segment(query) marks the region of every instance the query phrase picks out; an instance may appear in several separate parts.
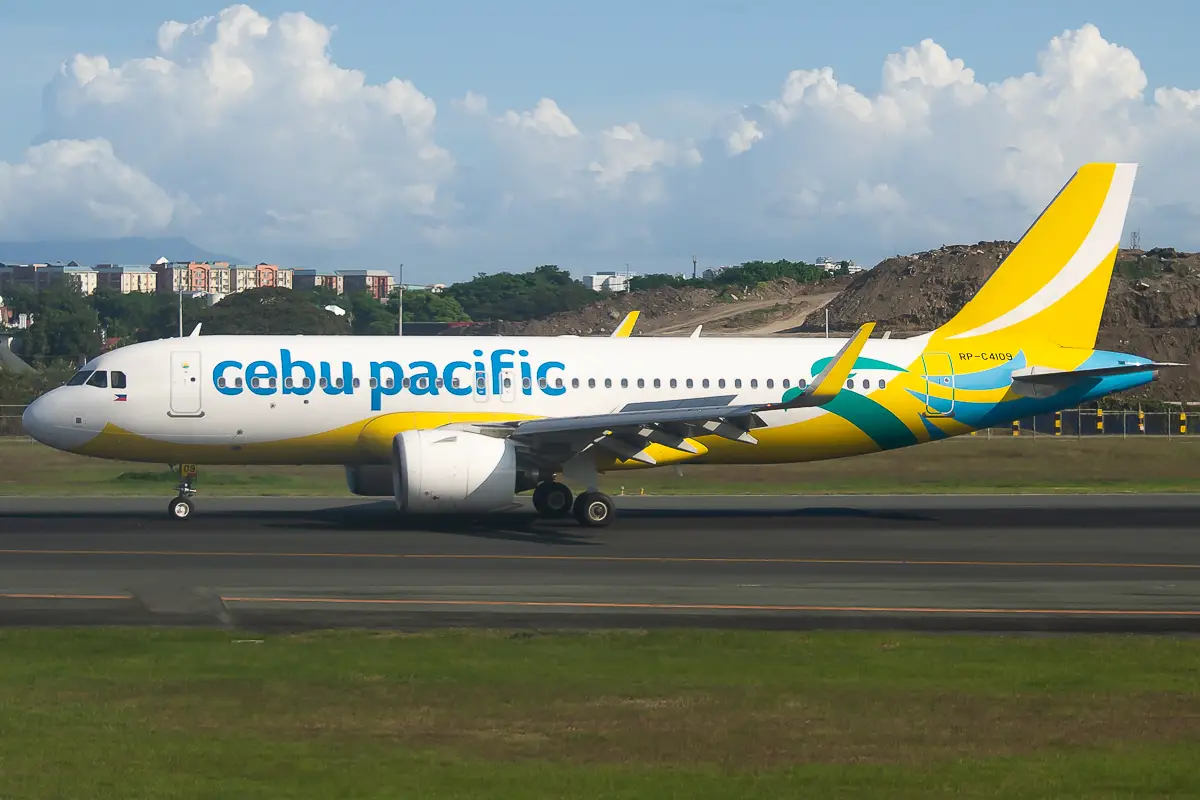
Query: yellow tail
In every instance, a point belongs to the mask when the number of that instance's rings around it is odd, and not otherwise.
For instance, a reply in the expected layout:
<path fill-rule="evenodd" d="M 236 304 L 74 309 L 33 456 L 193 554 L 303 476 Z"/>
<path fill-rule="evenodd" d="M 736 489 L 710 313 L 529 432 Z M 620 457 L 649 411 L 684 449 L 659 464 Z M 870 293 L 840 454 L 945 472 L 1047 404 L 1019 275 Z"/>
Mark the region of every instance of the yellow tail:
<path fill-rule="evenodd" d="M 998 334 L 1004 338 L 1043 340 L 1064 347 L 1089 349 L 1094 347 L 1136 174 L 1137 164 L 1091 163 L 1079 169 L 1032 225 L 986 283 L 954 318 L 936 332 L 943 340 L 961 340 Z"/>

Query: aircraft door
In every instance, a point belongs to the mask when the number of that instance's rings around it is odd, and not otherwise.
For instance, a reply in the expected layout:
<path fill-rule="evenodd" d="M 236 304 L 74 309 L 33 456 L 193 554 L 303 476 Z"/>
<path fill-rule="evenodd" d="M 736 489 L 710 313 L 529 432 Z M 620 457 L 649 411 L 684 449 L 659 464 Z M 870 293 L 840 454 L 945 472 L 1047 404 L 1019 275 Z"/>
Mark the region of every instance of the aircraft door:
<path fill-rule="evenodd" d="M 171 353 L 170 388 L 170 410 L 167 415 L 174 417 L 194 417 L 203 416 L 201 397 L 201 354 L 196 351 L 176 351 Z"/>
<path fill-rule="evenodd" d="M 950 417 L 954 416 L 955 390 L 955 379 L 952 360 L 949 353 L 927 353 L 922 355 L 922 361 L 925 383 L 925 415 L 929 417 Z"/>
<path fill-rule="evenodd" d="M 515 399 L 517 377 L 514 369 L 504 369 L 501 374 L 501 398 L 503 402 L 510 403 Z"/>

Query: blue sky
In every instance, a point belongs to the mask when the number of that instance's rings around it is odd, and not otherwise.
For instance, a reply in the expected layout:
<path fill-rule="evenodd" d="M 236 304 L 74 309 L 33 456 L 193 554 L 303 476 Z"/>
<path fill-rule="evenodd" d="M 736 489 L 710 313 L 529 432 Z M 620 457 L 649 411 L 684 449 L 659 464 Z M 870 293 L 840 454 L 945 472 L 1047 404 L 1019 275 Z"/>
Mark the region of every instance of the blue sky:
<path fill-rule="evenodd" d="M 452 101 L 470 90 L 486 96 L 490 115 L 531 109 L 542 97 L 549 97 L 587 136 L 631 121 L 659 140 L 698 144 L 706 169 L 715 162 L 702 145 L 722 116 L 775 99 L 790 71 L 833 67 L 837 80 L 870 97 L 880 91 L 883 59 L 928 37 L 974 71 L 977 83 L 989 84 L 1038 70 L 1038 55 L 1052 38 L 1092 22 L 1107 41 L 1134 52 L 1147 81 L 1146 95 L 1159 87 L 1200 87 L 1200 59 L 1194 58 L 1194 35 L 1200 7 L 1184 2 L 1131 3 L 1070 0 L 968 4 L 933 0 L 918 2 L 809 3 L 760 0 L 557 2 L 531 0 L 491 3 L 450 0 L 388 3 L 258 0 L 252 9 L 270 20 L 287 11 L 301 11 L 323 25 L 336 26 L 329 52 L 336 66 L 361 70 L 370 84 L 403 77 L 437 105 L 437 144 L 452 153 L 457 169 L 493 170 L 497 155 L 478 128 L 447 123 Z M 224 9 L 221 2 L 126 0 L 113 4 L 52 0 L 6 2 L 0 37 L 0 96 L 7 122 L 0 129 L 0 162 L 18 163 L 48 124 L 43 117 L 43 95 L 61 63 L 78 53 L 104 55 L 113 66 L 154 53 L 157 27 L 168 19 L 190 22 Z M 607 260 L 655 261 L 657 248 L 635 237 L 621 246 L 595 249 L 589 254 L 560 251 L 571 242 L 556 242 L 543 257 L 597 265 Z M 76 118 L 74 126 L 51 124 L 51 135 L 101 136 L 113 140 L 117 159 L 137 159 L 99 124 L 89 127 Z M 290 255 L 323 252 L 320 243 L 299 245 L 264 240 L 260 249 Z M 187 185 L 166 185 L 150 165 L 133 164 L 169 194 L 195 196 Z M 753 233 L 744 231 L 718 258 L 736 259 Z M 442 239 L 442 260 L 479 256 L 469 245 L 448 251 Z M 855 256 L 869 261 L 889 245 L 877 238 Z M 212 245 L 256 246 L 253 237 Z M 468 197 L 483 189 L 458 185 L 459 196 Z M 875 182 L 869 171 L 843 180 Z M 843 237 L 828 246 L 847 249 L 854 239 Z M 1005 232 L 982 225 L 977 238 Z M 169 225 L 189 234 L 178 213 Z M 501 237 L 485 245 L 491 249 L 508 243 Z M 1056 174 L 1049 183 L 1060 184 L 1068 175 Z M 895 246 L 919 244 L 900 237 Z"/>

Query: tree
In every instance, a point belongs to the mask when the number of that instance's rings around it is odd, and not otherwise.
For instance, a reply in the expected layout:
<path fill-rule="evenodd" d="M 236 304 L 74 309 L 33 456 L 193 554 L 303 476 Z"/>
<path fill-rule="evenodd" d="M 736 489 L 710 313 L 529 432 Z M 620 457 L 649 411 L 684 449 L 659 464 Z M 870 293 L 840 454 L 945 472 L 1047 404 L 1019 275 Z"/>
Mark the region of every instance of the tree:
<path fill-rule="evenodd" d="M 410 290 L 403 293 L 403 318 L 405 322 L 465 322 L 472 320 L 455 298 L 444 294 L 421 290 Z M 389 299 L 387 306 L 393 320 L 398 313 L 400 301 L 399 292 L 395 292 Z"/>
<path fill-rule="evenodd" d="M 505 272 L 489 275 L 481 274 L 471 281 L 450 285 L 444 292 L 445 296 L 455 299 L 470 318 L 477 321 L 494 320 L 520 321 L 542 318 L 561 311 L 576 310 L 596 301 L 598 297 L 595 292 L 571 278 L 570 274 L 554 265 L 542 265 L 531 272 L 516 274 Z"/>
<path fill-rule="evenodd" d="M 343 299 L 349 302 L 350 322 L 351 332 L 356 335 L 396 336 L 398 331 L 398 320 L 395 309 L 391 309 L 368 292 L 363 291 L 347 294 Z"/>
<path fill-rule="evenodd" d="M 209 334 L 258 335 L 337 335 L 350 333 L 347 320 L 314 304 L 305 293 L 296 293 L 289 289 L 265 287 L 229 295 L 218 303 L 197 315 L 196 322 L 203 322 L 203 333 Z"/>
<path fill-rule="evenodd" d="M 28 361 L 44 364 L 54 359 L 90 359 L 100 353 L 102 343 L 98 332 L 99 324 L 95 309 L 73 284 L 63 280 L 55 280 L 41 292 L 37 300 L 36 318 L 26 334 L 19 339 L 21 355 Z"/>

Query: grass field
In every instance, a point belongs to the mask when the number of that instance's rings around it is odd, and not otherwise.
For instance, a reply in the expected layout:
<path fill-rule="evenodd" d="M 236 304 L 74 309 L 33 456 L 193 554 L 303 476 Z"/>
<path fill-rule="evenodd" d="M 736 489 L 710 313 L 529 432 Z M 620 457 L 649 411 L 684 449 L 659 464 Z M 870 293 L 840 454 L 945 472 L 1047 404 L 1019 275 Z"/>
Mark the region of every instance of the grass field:
<path fill-rule="evenodd" d="M 1192 796 L 1200 792 L 1200 640 L 1158 637 L 1020 637 L 873 633 L 635 632 L 553 634 L 450 631 L 410 635 L 345 632 L 253 638 L 215 631 L 102 631 L 0 630 L 0 797 L 27 798 L 587 798 L 974 797 L 1053 797 Z"/>
<path fill-rule="evenodd" d="M 968 437 L 891 452 L 809 464 L 728 467 L 693 465 L 682 467 L 682 477 L 670 467 L 604 476 L 601 486 L 612 493 L 687 494 L 987 492 L 1106 491 L 1200 491 L 1200 436 L 1185 439 L 1096 437 L 1082 439 L 1026 436 L 989 439 Z M 177 479 L 163 466 L 104 461 L 65 454 L 25 440 L 0 440 L 0 495 L 167 496 Z M 341 466 L 286 466 L 282 467 L 202 467 L 198 485 L 203 495 L 287 495 L 348 496 Z"/>

